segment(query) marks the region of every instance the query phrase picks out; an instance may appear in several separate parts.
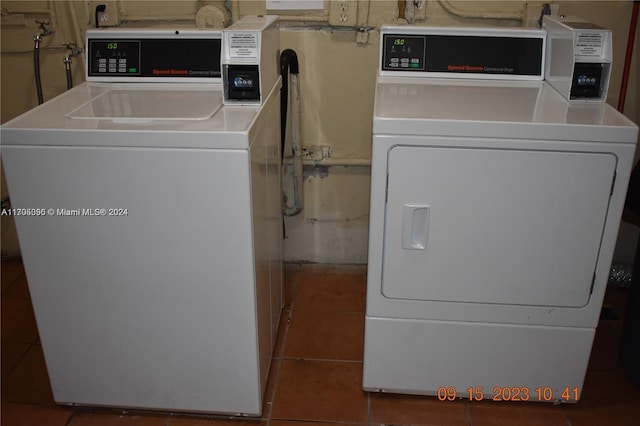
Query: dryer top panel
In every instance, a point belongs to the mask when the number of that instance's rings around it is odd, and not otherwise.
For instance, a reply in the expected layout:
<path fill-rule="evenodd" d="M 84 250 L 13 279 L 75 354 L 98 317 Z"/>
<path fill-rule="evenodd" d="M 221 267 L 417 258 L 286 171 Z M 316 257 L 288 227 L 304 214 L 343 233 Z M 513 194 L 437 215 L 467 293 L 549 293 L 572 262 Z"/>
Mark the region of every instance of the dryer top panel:
<path fill-rule="evenodd" d="M 510 138 L 526 139 L 636 143 L 638 135 L 638 126 L 607 104 L 570 104 L 545 81 L 519 81 L 436 79 L 418 79 L 406 77 L 384 77 L 379 77 L 376 89 L 373 125 L 373 134 L 382 134 Z"/>

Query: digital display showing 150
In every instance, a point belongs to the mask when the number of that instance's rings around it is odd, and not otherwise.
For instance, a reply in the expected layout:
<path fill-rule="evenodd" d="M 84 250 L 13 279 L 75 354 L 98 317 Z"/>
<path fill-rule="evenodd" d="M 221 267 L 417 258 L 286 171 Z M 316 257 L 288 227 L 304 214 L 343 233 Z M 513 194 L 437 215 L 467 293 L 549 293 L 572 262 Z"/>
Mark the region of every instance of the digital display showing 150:
<path fill-rule="evenodd" d="M 393 44 L 396 46 L 403 46 L 405 43 L 405 39 L 401 38 L 396 38 L 395 40 L 394 38 Z"/>
<path fill-rule="evenodd" d="M 110 42 L 106 44 L 106 48 L 110 50 L 114 50 L 118 48 L 118 43 L 116 42 Z"/>

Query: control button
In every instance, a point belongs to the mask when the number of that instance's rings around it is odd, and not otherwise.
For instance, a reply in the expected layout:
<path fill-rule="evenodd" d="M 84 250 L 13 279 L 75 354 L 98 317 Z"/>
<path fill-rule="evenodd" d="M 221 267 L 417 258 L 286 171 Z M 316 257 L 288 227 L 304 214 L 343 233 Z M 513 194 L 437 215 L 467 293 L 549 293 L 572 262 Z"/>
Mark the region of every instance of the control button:
<path fill-rule="evenodd" d="M 390 62 L 392 63 L 396 63 L 399 62 L 399 58 L 395 57 L 394 58 L 390 58 Z"/>
<path fill-rule="evenodd" d="M 419 63 L 420 59 L 419 61 L 419 58 L 412 58 L 411 61 L 411 63 Z"/>
<path fill-rule="evenodd" d="M 402 68 L 407 68 L 409 67 L 409 63 L 402 63 L 400 64 Z"/>
<path fill-rule="evenodd" d="M 390 63 L 389 66 L 392 67 L 396 68 L 400 66 L 399 65 L 398 63 Z"/>
<path fill-rule="evenodd" d="M 126 64 L 126 59 L 120 59 L 119 58 L 118 63 L 121 65 Z"/>
<path fill-rule="evenodd" d="M 100 58 L 102 59 L 98 59 L 98 63 L 101 64 L 105 64 L 107 63 L 107 59 L 105 58 Z"/>
<path fill-rule="evenodd" d="M 127 72 L 127 68 L 125 67 L 119 67 L 118 70 L 119 73 L 125 73 Z"/>
<path fill-rule="evenodd" d="M 108 69 L 108 72 L 111 73 L 115 73 L 117 72 L 117 68 L 115 66 L 113 67 L 110 66 Z"/>
<path fill-rule="evenodd" d="M 409 62 L 409 58 L 402 58 L 401 61 L 403 63 L 407 63 Z"/>

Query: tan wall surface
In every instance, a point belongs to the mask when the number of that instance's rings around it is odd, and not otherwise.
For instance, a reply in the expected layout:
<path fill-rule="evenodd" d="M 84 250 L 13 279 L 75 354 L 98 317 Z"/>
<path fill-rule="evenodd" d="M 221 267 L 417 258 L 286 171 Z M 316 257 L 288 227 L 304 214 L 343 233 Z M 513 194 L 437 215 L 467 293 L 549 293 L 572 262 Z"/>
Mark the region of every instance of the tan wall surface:
<path fill-rule="evenodd" d="M 406 20 L 399 17 L 400 7 L 407 3 L 394 0 L 358 0 L 354 24 L 367 30 L 358 41 L 353 27 L 330 25 L 333 4 L 327 0 L 322 10 L 273 12 L 281 15 L 281 49 L 292 48 L 298 53 L 301 68 L 300 87 L 302 102 L 302 142 L 305 147 L 324 146 L 331 148 L 331 157 L 322 161 L 305 161 L 305 208 L 301 215 L 286 219 L 287 237 L 284 256 L 291 261 L 366 263 L 371 139 L 371 121 L 378 52 L 379 26 L 385 24 L 406 24 Z M 66 51 L 61 44 L 72 40 L 81 45 L 85 29 L 93 23 L 93 7 L 101 2 L 60 0 L 56 1 L 1 1 L 1 120 L 4 122 L 37 105 L 33 71 L 33 36 L 39 31 L 35 19 L 47 19 L 55 31 L 43 41 L 41 58 L 45 101 L 66 89 L 63 60 Z M 415 14 L 415 24 L 426 25 L 520 26 L 534 23 L 544 2 L 502 1 L 451 1 L 429 0 Z M 107 2 L 121 26 L 195 26 L 197 13 L 206 5 L 222 8 L 231 20 L 247 14 L 267 13 L 265 1 L 142 1 L 119 0 Z M 603 27 L 612 29 L 614 37 L 614 61 L 608 103 L 617 106 L 631 10 L 631 1 L 559 1 L 560 13 L 586 18 Z M 640 42 L 637 37 L 624 113 L 635 122 L 640 121 L 640 100 L 638 46 Z M 6 255 L 19 253 L 11 221 L 2 217 L 2 254 Z M 636 230 L 623 226 L 617 257 L 627 260 L 632 256 Z M 73 58 L 74 83 L 81 83 L 84 71 L 81 58 Z M 8 197 L 3 177 L 2 198 Z M 496 19 L 496 14 L 509 15 L 506 19 Z"/>

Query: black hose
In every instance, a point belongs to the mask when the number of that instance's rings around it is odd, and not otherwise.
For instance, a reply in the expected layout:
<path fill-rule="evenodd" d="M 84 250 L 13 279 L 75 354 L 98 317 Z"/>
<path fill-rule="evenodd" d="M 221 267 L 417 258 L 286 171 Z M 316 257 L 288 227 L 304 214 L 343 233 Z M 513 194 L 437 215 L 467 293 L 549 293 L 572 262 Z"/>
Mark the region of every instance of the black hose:
<path fill-rule="evenodd" d="M 550 15 L 551 13 L 551 7 L 549 3 L 545 3 L 542 8 L 541 14 L 538 20 L 538 27 L 541 28 L 542 28 L 543 24 L 543 17 L 546 15 Z"/>
<path fill-rule="evenodd" d="M 39 35 L 34 37 L 34 67 L 36 88 L 38 100 L 39 105 L 43 104 L 44 100 L 43 101 L 42 85 L 41 81 L 40 64 L 40 48 L 39 46 L 41 39 Z"/>
<path fill-rule="evenodd" d="M 102 13 L 106 11 L 106 5 L 102 4 L 95 7 L 95 27 L 98 28 L 99 28 L 99 13 Z"/>
<path fill-rule="evenodd" d="M 288 104 L 288 92 L 289 71 L 293 74 L 299 74 L 299 65 L 297 55 L 295 51 L 291 49 L 285 49 L 280 56 L 280 67 L 282 80 L 281 95 L 281 159 L 284 159 L 284 151 L 286 135 L 286 123 Z M 283 239 L 286 239 L 286 230 L 283 216 L 282 224 L 283 226 Z"/>
<path fill-rule="evenodd" d="M 297 55 L 295 51 L 291 49 L 285 49 L 280 56 L 280 64 L 282 81 L 281 96 L 281 156 L 284 157 L 284 150 L 286 134 L 286 123 L 288 103 L 288 73 L 299 74 L 299 65 Z"/>
<path fill-rule="evenodd" d="M 67 56 L 64 60 L 66 72 L 67 91 L 73 87 L 72 77 L 71 66 L 71 59 Z"/>

